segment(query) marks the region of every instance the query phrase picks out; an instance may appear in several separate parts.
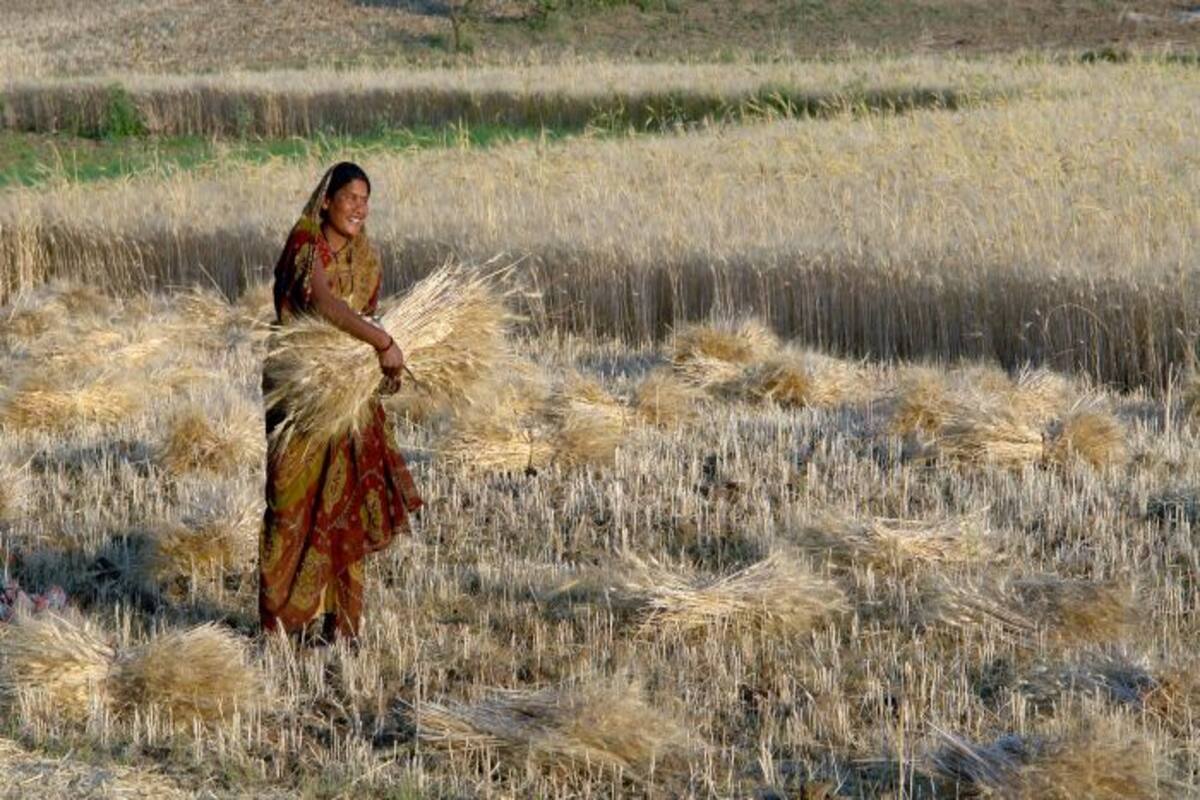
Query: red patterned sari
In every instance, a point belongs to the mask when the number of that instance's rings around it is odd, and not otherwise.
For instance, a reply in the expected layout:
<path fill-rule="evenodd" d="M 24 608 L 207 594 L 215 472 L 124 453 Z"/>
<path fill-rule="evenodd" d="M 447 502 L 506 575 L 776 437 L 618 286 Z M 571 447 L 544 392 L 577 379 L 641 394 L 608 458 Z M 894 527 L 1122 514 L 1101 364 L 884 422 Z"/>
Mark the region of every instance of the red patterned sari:
<path fill-rule="evenodd" d="M 397 533 L 409 532 L 409 515 L 423 505 L 397 446 L 382 405 L 375 399 L 372 421 L 357 434 L 318 444 L 298 435 L 278 439 L 270 435 L 282 421 L 283 411 L 267 412 L 268 449 L 265 522 L 260 543 L 260 617 L 264 630 L 299 631 L 322 616 L 326 635 L 357 636 L 362 615 L 364 555 L 386 547 Z M 376 309 L 383 271 L 363 231 L 335 257 L 320 230 L 319 208 L 329 177 L 327 172 L 288 239 L 275 270 L 274 294 L 278 325 L 286 325 L 296 315 L 312 312 L 311 286 L 313 259 L 320 258 L 333 292 L 358 312 L 371 315 Z M 270 378 L 264 370 L 264 391 L 270 387 Z"/>

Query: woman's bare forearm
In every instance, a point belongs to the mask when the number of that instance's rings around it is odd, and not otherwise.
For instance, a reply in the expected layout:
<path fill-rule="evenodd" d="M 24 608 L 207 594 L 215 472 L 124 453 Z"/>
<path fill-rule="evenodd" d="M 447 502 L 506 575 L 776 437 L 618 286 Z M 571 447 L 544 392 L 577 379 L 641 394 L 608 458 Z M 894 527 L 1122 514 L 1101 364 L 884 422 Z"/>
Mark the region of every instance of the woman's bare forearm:
<path fill-rule="evenodd" d="M 334 294 L 328 285 L 323 269 L 316 267 L 312 279 L 312 295 L 313 305 L 317 312 L 337 328 L 379 350 L 386 349 L 392 340 L 389 334 L 381 328 L 363 318 L 346 303 Z"/>

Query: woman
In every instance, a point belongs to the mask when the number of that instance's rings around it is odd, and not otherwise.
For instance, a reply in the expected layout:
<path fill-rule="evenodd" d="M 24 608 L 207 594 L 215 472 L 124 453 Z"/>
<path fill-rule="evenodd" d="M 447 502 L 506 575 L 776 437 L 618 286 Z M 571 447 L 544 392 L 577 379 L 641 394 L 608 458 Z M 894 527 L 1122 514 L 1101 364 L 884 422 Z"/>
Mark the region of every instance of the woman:
<path fill-rule="evenodd" d="M 267 412 L 268 450 L 265 523 L 260 544 L 260 616 L 264 631 L 282 630 L 328 641 L 337 636 L 357 637 L 362 613 L 364 555 L 387 546 L 396 533 L 409 530 L 409 516 L 422 505 L 407 467 L 396 446 L 383 409 L 376 398 L 370 423 L 359 433 L 328 442 L 312 442 L 298 435 L 279 442 L 269 434 L 280 424 L 284 411 Z M 285 325 L 297 315 L 316 313 L 378 352 L 380 367 L 389 384 L 396 387 L 405 363 L 400 349 L 385 331 L 365 317 L 376 310 L 383 271 L 364 230 L 370 194 L 370 180 L 358 166 L 343 161 L 326 172 L 291 232 L 275 269 L 274 298 L 278 325 Z M 270 377 L 264 369 L 264 391 L 270 388 Z"/>

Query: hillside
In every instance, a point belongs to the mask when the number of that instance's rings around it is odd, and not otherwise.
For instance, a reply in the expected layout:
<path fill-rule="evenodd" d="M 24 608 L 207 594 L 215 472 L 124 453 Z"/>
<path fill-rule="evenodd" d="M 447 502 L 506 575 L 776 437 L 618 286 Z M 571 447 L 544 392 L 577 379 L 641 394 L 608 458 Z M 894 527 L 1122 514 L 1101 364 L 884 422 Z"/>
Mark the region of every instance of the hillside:
<path fill-rule="evenodd" d="M 458 59 L 499 62 L 557 59 L 565 56 L 651 59 L 816 56 L 863 50 L 992 52 L 1018 49 L 1193 48 L 1200 39 L 1200 22 L 1189 5 L 1168 0 L 1145 0 L 1133 6 L 1102 0 L 1004 0 L 1000 3 L 981 0 L 712 0 L 637 0 L 475 0 L 456 44 L 448 9 L 463 0 L 174 0 L 114 0 L 100 16 L 83 0 L 11 0 L 0 7 L 0 67 L 6 76 L 89 73 L 110 71 L 185 72 L 339 64 L 426 63 Z"/>

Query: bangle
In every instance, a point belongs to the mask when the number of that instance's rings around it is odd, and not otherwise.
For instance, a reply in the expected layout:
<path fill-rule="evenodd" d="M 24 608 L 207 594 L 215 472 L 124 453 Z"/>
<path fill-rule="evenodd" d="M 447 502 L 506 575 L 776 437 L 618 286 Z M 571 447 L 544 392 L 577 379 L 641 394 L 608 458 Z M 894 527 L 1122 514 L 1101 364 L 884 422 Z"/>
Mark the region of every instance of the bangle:
<path fill-rule="evenodd" d="M 389 334 L 389 339 L 387 344 L 383 349 L 376 347 L 377 353 L 383 353 L 390 349 L 395 343 L 393 338 Z"/>

